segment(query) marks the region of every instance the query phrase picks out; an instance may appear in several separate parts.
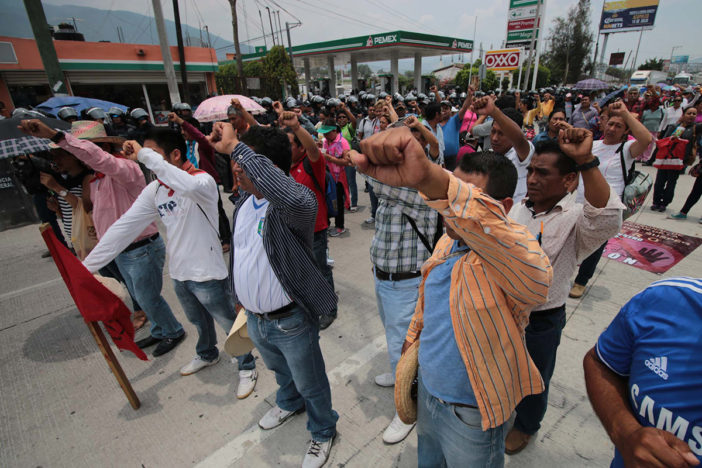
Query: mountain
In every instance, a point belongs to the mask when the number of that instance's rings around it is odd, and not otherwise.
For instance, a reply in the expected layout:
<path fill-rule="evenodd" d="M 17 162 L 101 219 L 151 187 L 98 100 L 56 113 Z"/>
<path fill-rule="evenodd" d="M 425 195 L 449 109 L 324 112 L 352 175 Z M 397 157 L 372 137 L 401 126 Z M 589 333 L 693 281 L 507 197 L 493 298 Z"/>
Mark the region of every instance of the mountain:
<path fill-rule="evenodd" d="M 109 11 L 102 9 L 68 5 L 59 6 L 44 2 L 43 6 L 48 23 L 53 26 L 63 22 L 71 23 L 75 19 L 78 31 L 85 36 L 86 41 L 95 42 L 101 41 L 120 42 L 118 26 L 125 42 L 144 44 L 159 44 L 154 17 L 127 11 Z M 23 2 L 16 0 L 0 0 L 0 8 L 3 13 L 0 17 L 0 35 L 13 37 L 33 38 L 31 27 Z M 186 46 L 207 46 L 207 32 L 182 23 L 183 40 Z M 210 32 L 210 40 L 219 60 L 224 60 L 226 52 L 234 52 L 233 42 Z M 167 34 L 170 46 L 177 45 L 174 21 L 165 20 Z M 241 49 L 244 54 L 254 52 L 254 47 L 241 43 Z"/>

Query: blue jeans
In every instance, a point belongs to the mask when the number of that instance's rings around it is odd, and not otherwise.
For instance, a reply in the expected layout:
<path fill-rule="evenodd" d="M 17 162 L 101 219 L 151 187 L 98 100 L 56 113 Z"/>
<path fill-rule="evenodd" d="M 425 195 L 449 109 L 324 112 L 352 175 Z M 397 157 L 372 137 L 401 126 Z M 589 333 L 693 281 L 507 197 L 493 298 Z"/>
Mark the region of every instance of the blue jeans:
<path fill-rule="evenodd" d="M 282 409 L 288 411 L 297 411 L 305 408 L 308 415 L 307 428 L 315 440 L 322 442 L 331 439 L 336 433 L 336 423 L 339 415 L 332 408 L 331 390 L 326 374 L 324 361 L 319 344 L 319 330 L 318 323 L 312 320 L 302 308 L 295 306 L 293 315 L 276 320 L 267 320 L 253 312 L 247 312 L 248 326 L 248 333 L 268 368 L 274 372 L 279 387 L 276 397 L 276 404 Z"/>
<path fill-rule="evenodd" d="M 357 206 L 358 198 L 358 193 L 356 177 L 356 170 L 354 166 L 346 166 L 345 171 L 349 188 L 350 196 L 350 206 L 355 207 Z"/>
<path fill-rule="evenodd" d="M 105 277 L 113 278 L 121 283 L 125 284 L 125 281 L 115 261 L 113 259 L 112 261 L 99 270 L 99 274 Z M 133 311 L 143 310 L 142 309 L 137 300 L 130 293 L 130 297 L 132 302 Z"/>
<path fill-rule="evenodd" d="M 381 320 L 385 329 L 387 346 L 393 376 L 400 357 L 402 346 L 405 340 L 408 328 L 415 309 L 418 297 L 418 288 L 421 281 L 421 277 L 398 281 L 390 281 L 380 280 L 375 276 L 375 287 L 377 304 Z"/>
<path fill-rule="evenodd" d="M 488 468 L 504 466 L 504 454 L 505 424 L 483 431 L 481 425 L 481 414 L 477 408 L 461 407 L 441 401 L 431 395 L 423 384 L 420 375 L 418 387 L 417 427 L 418 447 L 418 467 L 475 467 Z"/>
<path fill-rule="evenodd" d="M 151 336 L 159 339 L 180 337 L 184 332 L 183 327 L 174 316 L 170 307 L 161 294 L 163 279 L 163 270 L 165 258 L 165 245 L 162 238 L 158 237 L 157 239 L 131 251 L 123 252 L 116 257 L 115 261 L 124 279 L 129 292 L 138 301 L 151 323 Z"/>
<path fill-rule="evenodd" d="M 373 190 L 372 186 L 366 182 L 366 186 L 368 189 L 369 196 L 371 204 L 371 217 L 374 218 L 376 214 L 378 205 L 378 199 Z"/>
<path fill-rule="evenodd" d="M 198 282 L 194 281 L 183 281 L 173 280 L 175 292 L 181 304 L 188 319 L 198 329 L 198 340 L 196 346 L 196 354 L 205 361 L 213 362 L 219 355 L 216 332 L 214 324 L 215 319 L 227 335 L 230 331 L 236 318 L 236 313 L 231 295 L 229 291 L 227 279 Z M 236 356 L 239 366 L 239 370 L 248 370 L 255 369 L 255 362 L 251 352 L 241 356 Z"/>
<path fill-rule="evenodd" d="M 334 287 L 334 283 L 332 269 L 327 263 L 328 232 L 326 228 L 322 230 L 314 233 L 312 250 L 316 262 L 324 277 L 333 289 Z M 331 315 L 335 318 L 337 314 L 336 308 Z"/>
<path fill-rule="evenodd" d="M 543 379 L 545 384 L 545 391 L 539 394 L 526 396 L 516 407 L 517 414 L 514 425 L 521 432 L 531 435 L 535 434 L 540 428 L 540 424 L 547 409 L 550 380 L 555 369 L 557 349 L 560 343 L 562 331 L 566 323 L 565 305 L 546 311 L 531 312 L 529 323 L 525 331 L 525 338 L 528 351 Z"/>

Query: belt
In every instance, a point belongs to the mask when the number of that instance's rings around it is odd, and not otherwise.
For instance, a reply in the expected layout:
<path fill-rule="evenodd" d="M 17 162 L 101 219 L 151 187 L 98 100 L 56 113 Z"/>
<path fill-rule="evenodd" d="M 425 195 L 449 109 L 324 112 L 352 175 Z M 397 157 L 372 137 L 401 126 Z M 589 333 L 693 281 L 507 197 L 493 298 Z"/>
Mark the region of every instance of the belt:
<path fill-rule="evenodd" d="M 478 409 L 478 407 L 473 405 L 464 404 L 458 403 L 452 403 L 435 397 L 439 402 L 445 405 L 450 405 L 458 407 L 470 408 L 474 409 Z"/>
<path fill-rule="evenodd" d="M 146 245 L 159 238 L 159 233 L 157 233 L 149 237 L 133 243 L 126 247 L 123 251 L 123 252 L 127 252 L 138 248 Z"/>
<path fill-rule="evenodd" d="M 399 281 L 416 278 L 421 276 L 421 271 L 402 272 L 396 273 L 390 273 L 383 271 L 376 267 L 375 270 L 375 274 L 378 279 L 385 281 Z"/>
<path fill-rule="evenodd" d="M 288 317 L 295 313 L 295 302 L 292 302 L 287 305 L 273 311 L 272 312 L 256 314 L 264 319 L 269 321 L 276 320 Z"/>
<path fill-rule="evenodd" d="M 565 304 L 562 305 L 554 308 L 541 310 L 537 311 L 533 311 L 530 313 L 530 317 L 545 317 L 559 313 L 565 311 Z"/>

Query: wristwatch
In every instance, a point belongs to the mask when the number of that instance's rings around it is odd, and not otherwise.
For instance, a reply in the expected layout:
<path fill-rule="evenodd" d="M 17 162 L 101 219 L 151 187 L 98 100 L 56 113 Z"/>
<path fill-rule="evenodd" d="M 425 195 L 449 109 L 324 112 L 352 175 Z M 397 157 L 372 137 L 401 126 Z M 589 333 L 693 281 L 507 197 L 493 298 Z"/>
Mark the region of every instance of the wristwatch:
<path fill-rule="evenodd" d="M 593 168 L 597 167 L 600 165 L 600 161 L 598 157 L 594 156 L 594 159 L 589 162 L 579 165 L 578 164 L 575 168 L 577 172 L 581 172 Z"/>
<path fill-rule="evenodd" d="M 62 131 L 58 131 L 52 138 L 51 136 L 51 140 L 52 142 L 57 144 L 65 137 L 65 133 Z"/>
<path fill-rule="evenodd" d="M 60 191 L 59 190 L 58 194 L 60 197 L 65 198 L 67 196 L 68 192 L 68 190 L 64 189 Z"/>

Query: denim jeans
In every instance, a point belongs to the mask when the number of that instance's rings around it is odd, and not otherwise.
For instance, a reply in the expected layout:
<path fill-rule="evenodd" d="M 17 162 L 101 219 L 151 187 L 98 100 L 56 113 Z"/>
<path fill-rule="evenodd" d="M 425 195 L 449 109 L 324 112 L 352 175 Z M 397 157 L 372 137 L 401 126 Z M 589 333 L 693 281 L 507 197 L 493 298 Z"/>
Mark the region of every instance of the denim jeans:
<path fill-rule="evenodd" d="M 379 280 L 376 276 L 375 283 L 376 299 L 381 320 L 385 330 L 387 346 L 393 376 L 401 354 L 401 349 L 406 337 L 407 331 L 414 312 L 418 297 L 418 288 L 421 281 L 421 277 L 398 281 L 391 281 Z"/>
<path fill-rule="evenodd" d="M 526 345 L 530 355 L 545 382 L 545 391 L 539 394 L 526 396 L 516 408 L 516 417 L 514 425 L 520 431 L 530 435 L 535 434 L 540 428 L 540 424 L 546 412 L 548 403 L 549 384 L 555 368 L 557 349 L 560 343 L 562 331 L 566 322 L 565 304 L 563 306 L 545 311 L 532 312 L 525 333 Z"/>
<path fill-rule="evenodd" d="M 112 261 L 99 270 L 99 274 L 105 277 L 113 278 L 123 284 L 126 284 L 125 280 L 118 267 L 114 259 Z M 130 294 L 130 298 L 132 302 L 133 311 L 143 310 L 142 309 L 135 297 Z"/>
<path fill-rule="evenodd" d="M 603 252 L 608 242 L 605 242 L 594 252 L 584 260 L 582 261 L 575 279 L 574 282 L 585 287 L 594 274 Z"/>
<path fill-rule="evenodd" d="M 115 260 L 130 293 L 138 302 L 143 309 L 151 324 L 151 336 L 159 339 L 180 337 L 184 332 L 183 327 L 174 316 L 170 307 L 161 294 L 163 279 L 163 270 L 165 258 L 165 245 L 162 238 L 158 237 L 157 239 L 133 250 L 119 254 Z"/>
<path fill-rule="evenodd" d="M 295 306 L 293 315 L 276 320 L 267 320 L 253 312 L 247 312 L 247 326 L 249 335 L 261 355 L 267 367 L 274 372 L 279 387 L 276 397 L 276 404 L 282 409 L 288 411 L 297 411 L 305 408 L 308 415 L 307 428 L 315 440 L 322 442 L 331 439 L 336 433 L 336 423 L 339 415 L 332 408 L 331 392 L 325 369 L 325 364 L 319 344 L 319 330 L 318 323 L 312 320 L 301 307 Z"/>
<path fill-rule="evenodd" d="M 214 325 L 215 319 L 227 335 L 230 331 L 236 318 L 236 313 L 228 286 L 228 279 L 198 282 L 194 281 L 183 281 L 173 280 L 175 292 L 184 310 L 186 317 L 198 329 L 198 340 L 196 346 L 196 354 L 205 361 L 213 362 L 219 355 L 216 332 Z M 255 369 L 255 361 L 251 353 L 236 357 L 239 365 L 239 370 L 248 370 Z"/>
<path fill-rule="evenodd" d="M 63 232 L 58 225 L 56 213 L 50 210 L 47 206 L 47 194 L 44 192 L 40 192 L 33 195 L 33 202 L 40 220 L 45 223 L 49 223 L 58 241 L 66 247 L 69 248 L 64 237 Z"/>
<path fill-rule="evenodd" d="M 378 199 L 373 190 L 372 186 L 366 182 L 366 187 L 367 185 L 370 200 L 371 204 L 371 217 L 374 218 L 376 214 L 378 205 Z"/>
<path fill-rule="evenodd" d="M 313 246 L 312 248 L 315 261 L 323 275 L 332 288 L 334 288 L 334 283 L 332 269 L 327 263 L 328 232 L 326 229 L 314 233 L 313 242 Z M 336 308 L 331 315 L 335 318 L 337 314 Z"/>
<path fill-rule="evenodd" d="M 358 191 L 356 177 L 356 170 L 354 166 L 346 166 L 345 169 L 346 174 L 349 188 L 350 196 L 350 206 L 354 207 L 357 206 L 358 198 Z"/>
<path fill-rule="evenodd" d="M 481 414 L 477 408 L 461 407 L 441 401 L 431 395 L 423 384 L 420 375 L 418 387 L 417 422 L 418 454 L 418 468 L 453 467 L 473 467 L 488 468 L 504 466 L 504 454 L 505 424 L 483 431 L 481 425 Z"/>

